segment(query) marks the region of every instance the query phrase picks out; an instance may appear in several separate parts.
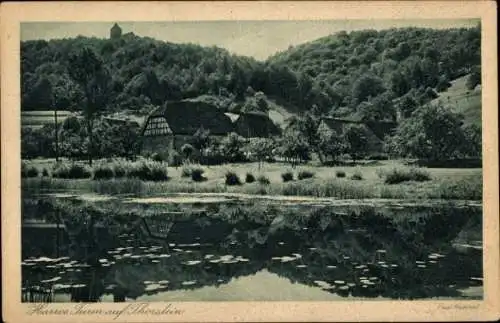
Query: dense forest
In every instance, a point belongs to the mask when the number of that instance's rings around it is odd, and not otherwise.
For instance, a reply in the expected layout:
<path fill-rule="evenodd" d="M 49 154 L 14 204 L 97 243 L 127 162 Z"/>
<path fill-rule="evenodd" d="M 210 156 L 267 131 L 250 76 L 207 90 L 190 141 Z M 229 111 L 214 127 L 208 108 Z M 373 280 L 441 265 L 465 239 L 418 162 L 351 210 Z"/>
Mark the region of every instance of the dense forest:
<path fill-rule="evenodd" d="M 188 98 L 209 101 L 228 112 L 285 109 L 290 116 L 285 124 L 285 133 L 271 144 L 261 141 L 249 148 L 255 156 L 270 156 L 273 147 L 280 147 L 282 156 L 307 161 L 313 152 L 323 160 L 340 158 L 345 154 L 354 159 L 365 158 L 367 137 L 361 128 L 352 127 L 342 134 L 323 135 L 318 133 L 319 117 L 327 115 L 347 118 L 372 124 L 387 121 L 398 126 L 391 135 L 384 138 L 384 152 L 399 157 L 415 157 L 429 159 L 476 157 L 481 155 L 481 122 L 464 122 L 464 117 L 456 111 L 465 111 L 477 119 L 477 106 L 469 102 L 469 92 L 481 83 L 481 29 L 478 27 L 441 30 L 412 28 L 342 32 L 277 53 L 265 61 L 235 55 L 216 47 L 204 47 L 192 44 L 175 44 L 127 34 L 117 39 L 103 39 L 79 37 L 73 39 L 25 41 L 21 43 L 22 111 L 65 110 L 83 112 L 85 121 L 67 120 L 58 131 L 66 146 L 60 146 L 61 154 L 68 156 L 98 156 L 112 155 L 129 156 L 138 150 L 138 129 L 124 133 L 124 128 L 108 126 L 99 116 L 116 112 L 139 115 L 146 115 L 167 101 Z M 23 129 L 23 156 L 54 155 L 53 127 L 48 125 L 40 129 Z M 458 77 L 464 80 L 467 96 L 462 98 L 465 108 L 453 109 L 460 102 L 447 97 L 447 102 L 429 103 L 447 90 Z M 230 135 L 224 147 L 208 147 L 211 151 L 238 161 L 242 155 L 240 140 Z"/>
<path fill-rule="evenodd" d="M 83 47 L 91 48 L 102 60 L 110 75 L 106 104 L 102 111 L 134 110 L 145 113 L 167 101 L 203 95 L 227 110 L 238 110 L 246 105 L 258 109 L 266 105 L 261 103 L 270 98 L 292 112 L 310 111 L 372 119 L 395 119 L 398 112 L 408 116 L 411 109 L 435 97 L 435 92 L 445 90 L 451 80 L 471 73 L 470 86 L 474 88 L 480 81 L 480 26 L 473 28 L 440 30 L 413 28 L 340 32 L 278 53 L 263 62 L 247 57 L 234 55 L 223 49 L 215 47 L 204 47 L 192 44 L 175 44 L 128 34 L 119 39 L 103 39 L 79 37 L 73 39 L 25 41 L 21 43 L 22 110 L 49 110 L 53 107 L 62 110 L 80 110 L 84 96 L 82 91 L 69 75 L 69 57 Z"/>

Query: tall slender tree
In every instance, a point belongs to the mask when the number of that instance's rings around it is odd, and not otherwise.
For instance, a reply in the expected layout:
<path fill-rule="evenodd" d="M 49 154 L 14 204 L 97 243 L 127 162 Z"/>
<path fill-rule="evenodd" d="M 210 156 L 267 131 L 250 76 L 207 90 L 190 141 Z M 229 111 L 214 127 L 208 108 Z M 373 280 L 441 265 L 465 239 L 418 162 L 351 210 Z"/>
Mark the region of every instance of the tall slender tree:
<path fill-rule="evenodd" d="M 68 72 L 71 78 L 81 87 L 85 97 L 85 102 L 83 110 L 86 124 L 87 134 L 89 140 L 88 155 L 88 161 L 91 166 L 94 152 L 93 135 L 94 122 L 97 114 L 105 108 L 107 102 L 111 79 L 109 72 L 101 60 L 92 49 L 85 47 L 78 52 L 73 54 L 69 58 Z"/>

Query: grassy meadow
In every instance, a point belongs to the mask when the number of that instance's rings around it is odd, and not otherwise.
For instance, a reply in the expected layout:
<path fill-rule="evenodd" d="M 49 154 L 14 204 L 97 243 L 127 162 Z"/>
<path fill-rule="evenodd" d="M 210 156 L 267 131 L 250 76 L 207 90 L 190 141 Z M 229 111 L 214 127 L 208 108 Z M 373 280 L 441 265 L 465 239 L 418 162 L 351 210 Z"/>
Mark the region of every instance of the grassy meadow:
<path fill-rule="evenodd" d="M 41 159 L 23 163 L 23 193 L 40 192 L 45 190 L 78 191 L 106 194 L 133 194 L 142 195 L 168 193 L 236 193 L 268 195 L 331 197 L 343 199 L 364 199 L 373 198 L 396 199 L 441 199 L 482 200 L 482 170 L 478 168 L 457 169 L 453 168 L 416 168 L 407 166 L 401 161 L 373 161 L 360 166 L 346 166 L 332 167 L 305 165 L 292 168 L 289 164 L 279 163 L 263 163 L 260 168 L 258 163 L 232 164 L 213 166 L 203 166 L 192 164 L 187 164 L 177 167 L 170 167 L 165 164 L 148 160 L 139 161 L 134 163 L 122 160 L 108 161 L 96 161 L 92 169 L 84 163 L 73 164 L 63 161 L 56 168 L 54 160 Z"/>

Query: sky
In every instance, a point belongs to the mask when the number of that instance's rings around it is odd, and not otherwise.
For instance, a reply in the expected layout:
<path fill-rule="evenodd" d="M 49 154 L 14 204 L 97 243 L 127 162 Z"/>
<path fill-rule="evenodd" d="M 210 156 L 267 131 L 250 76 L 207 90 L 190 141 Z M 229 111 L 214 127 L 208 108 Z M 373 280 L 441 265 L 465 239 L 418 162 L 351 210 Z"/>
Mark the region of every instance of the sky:
<path fill-rule="evenodd" d="M 407 27 L 413 26 L 438 29 L 460 27 L 472 27 L 477 25 L 480 20 L 472 19 L 423 20 L 338 20 L 304 21 L 196 21 L 182 22 L 117 22 L 122 29 L 123 33 L 132 32 L 139 36 L 145 36 L 175 43 L 192 43 L 204 46 L 216 46 L 224 48 L 235 54 L 249 56 L 262 60 L 279 51 L 285 50 L 290 46 L 294 46 L 326 36 L 343 30 L 348 31 L 368 29 L 382 30 L 380 29 Z M 21 40 L 74 38 L 80 35 L 89 37 L 108 38 L 110 29 L 115 22 L 33 22 L 21 24 Z"/>

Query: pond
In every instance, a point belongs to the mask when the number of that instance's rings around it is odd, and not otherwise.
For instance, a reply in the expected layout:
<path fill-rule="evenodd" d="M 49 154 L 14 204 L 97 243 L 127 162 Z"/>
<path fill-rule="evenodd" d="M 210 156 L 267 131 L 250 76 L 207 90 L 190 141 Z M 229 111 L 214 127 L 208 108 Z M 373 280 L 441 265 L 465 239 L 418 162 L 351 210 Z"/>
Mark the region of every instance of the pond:
<path fill-rule="evenodd" d="M 482 209 L 480 205 L 428 205 L 387 203 L 372 201 L 353 203 L 318 200 L 246 199 L 241 197 L 211 196 L 183 199 L 178 196 L 152 197 L 147 199 L 94 197 L 86 198 L 76 195 L 32 196 L 23 199 L 22 256 L 22 292 L 24 302 L 100 302 L 149 301 L 292 301 L 414 299 L 482 299 Z"/>

